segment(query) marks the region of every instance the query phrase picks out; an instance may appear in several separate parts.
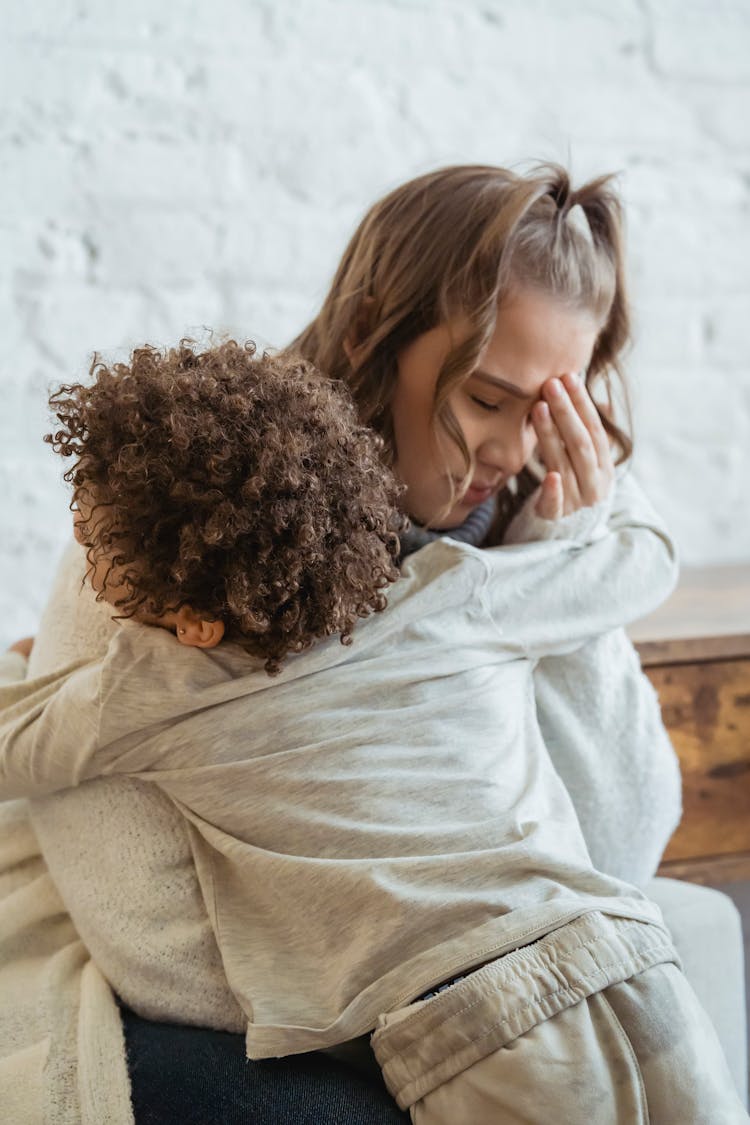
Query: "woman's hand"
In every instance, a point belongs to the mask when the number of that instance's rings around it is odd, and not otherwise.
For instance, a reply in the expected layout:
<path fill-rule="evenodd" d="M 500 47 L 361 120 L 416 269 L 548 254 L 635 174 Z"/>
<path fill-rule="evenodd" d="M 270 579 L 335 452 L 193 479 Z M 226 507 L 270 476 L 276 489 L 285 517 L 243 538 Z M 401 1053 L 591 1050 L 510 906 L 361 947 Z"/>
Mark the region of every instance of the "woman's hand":
<path fill-rule="evenodd" d="M 16 642 L 8 648 L 8 652 L 17 652 L 27 659 L 29 658 L 33 647 L 35 638 L 33 637 L 26 637 Z"/>
<path fill-rule="evenodd" d="M 532 411 L 532 419 L 539 441 L 539 453 L 547 471 L 535 509 L 536 515 L 544 519 L 555 520 L 605 499 L 614 484 L 615 469 L 609 440 L 593 402 L 584 383 L 576 374 L 568 373 L 561 379 L 554 378 L 547 381 L 542 388 L 543 401 L 536 404 Z"/>

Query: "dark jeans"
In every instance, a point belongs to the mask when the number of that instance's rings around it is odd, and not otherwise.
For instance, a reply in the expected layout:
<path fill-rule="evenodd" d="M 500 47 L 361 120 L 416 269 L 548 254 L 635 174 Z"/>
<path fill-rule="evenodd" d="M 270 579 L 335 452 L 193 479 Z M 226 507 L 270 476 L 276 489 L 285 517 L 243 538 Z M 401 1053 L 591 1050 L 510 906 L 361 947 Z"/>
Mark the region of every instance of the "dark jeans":
<path fill-rule="evenodd" d="M 402 1125 L 411 1118 L 397 1108 L 379 1076 L 370 1078 L 325 1054 L 315 1053 L 252 1062 L 245 1057 L 244 1036 L 187 1026 L 156 1023 L 142 1019 L 121 1004 L 136 1125 Z"/>

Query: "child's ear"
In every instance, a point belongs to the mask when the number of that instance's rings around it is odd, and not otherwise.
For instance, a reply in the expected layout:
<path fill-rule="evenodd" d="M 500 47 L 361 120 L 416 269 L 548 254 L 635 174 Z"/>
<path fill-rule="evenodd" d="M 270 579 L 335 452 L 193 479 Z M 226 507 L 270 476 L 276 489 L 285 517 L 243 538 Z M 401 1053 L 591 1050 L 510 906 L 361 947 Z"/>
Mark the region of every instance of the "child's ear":
<path fill-rule="evenodd" d="M 217 646 L 224 637 L 225 627 L 223 621 L 206 619 L 194 611 L 188 606 L 182 606 L 175 614 L 176 635 L 179 642 L 189 647 L 196 647 L 209 649 Z"/>

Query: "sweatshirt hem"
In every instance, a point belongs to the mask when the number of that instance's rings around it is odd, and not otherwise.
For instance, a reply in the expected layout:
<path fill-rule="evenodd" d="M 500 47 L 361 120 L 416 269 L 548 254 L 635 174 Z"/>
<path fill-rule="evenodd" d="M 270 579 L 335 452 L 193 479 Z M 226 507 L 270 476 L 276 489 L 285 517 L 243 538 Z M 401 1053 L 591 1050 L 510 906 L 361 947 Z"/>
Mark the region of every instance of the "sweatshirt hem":
<path fill-rule="evenodd" d="M 575 919 L 593 912 L 650 924 L 660 929 L 667 940 L 671 940 L 658 907 L 647 900 L 630 899 L 623 896 L 615 900 L 596 898 L 552 911 L 547 907 L 511 911 L 517 923 L 510 926 L 510 915 L 504 915 L 414 957 L 377 980 L 351 1002 L 332 1023 L 324 1027 L 261 1024 L 249 1023 L 246 1034 L 247 1057 L 254 1060 L 284 1056 L 329 1048 L 372 1032 L 382 1014 L 404 1007 L 433 987 L 460 973 L 468 972 L 544 937 Z"/>

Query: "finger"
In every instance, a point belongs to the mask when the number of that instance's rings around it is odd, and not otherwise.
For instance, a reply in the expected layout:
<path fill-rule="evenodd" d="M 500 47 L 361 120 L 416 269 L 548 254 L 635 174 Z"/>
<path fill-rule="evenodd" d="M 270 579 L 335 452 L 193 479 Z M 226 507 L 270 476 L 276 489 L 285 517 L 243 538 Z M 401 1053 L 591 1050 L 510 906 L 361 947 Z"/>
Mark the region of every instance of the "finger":
<path fill-rule="evenodd" d="M 34 644 L 34 637 L 26 637 L 16 642 L 9 647 L 8 652 L 16 652 L 28 659 Z"/>
<path fill-rule="evenodd" d="M 548 472 L 541 485 L 540 496 L 535 507 L 535 514 L 541 518 L 549 520 L 557 520 L 563 516 L 564 502 L 562 480 L 558 472 Z"/>
<path fill-rule="evenodd" d="M 546 468 L 560 473 L 565 502 L 580 506 L 581 501 L 578 481 L 560 430 L 547 402 L 543 401 L 535 405 L 532 411 L 532 418 L 539 441 L 539 452 Z"/>
<path fill-rule="evenodd" d="M 549 405 L 546 401 L 541 401 L 534 406 L 531 417 L 537 435 L 541 457 L 547 469 L 561 471 L 563 466 L 568 460 L 560 433 L 552 417 Z"/>
<path fill-rule="evenodd" d="M 559 379 L 550 379 L 544 388 L 544 395 L 549 404 L 553 420 L 557 427 L 568 459 L 572 467 L 578 489 L 585 503 L 591 503 L 596 495 L 599 467 L 598 457 L 590 432 L 584 424 L 564 386 Z M 564 482 L 567 491 L 570 487 L 567 478 Z"/>
<path fill-rule="evenodd" d="M 568 373 L 563 378 L 563 382 L 572 403 L 590 434 L 600 467 L 609 468 L 612 463 L 612 449 L 603 423 L 584 380 L 575 373 Z"/>

